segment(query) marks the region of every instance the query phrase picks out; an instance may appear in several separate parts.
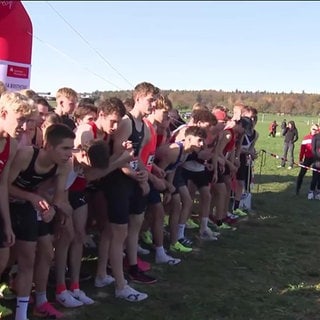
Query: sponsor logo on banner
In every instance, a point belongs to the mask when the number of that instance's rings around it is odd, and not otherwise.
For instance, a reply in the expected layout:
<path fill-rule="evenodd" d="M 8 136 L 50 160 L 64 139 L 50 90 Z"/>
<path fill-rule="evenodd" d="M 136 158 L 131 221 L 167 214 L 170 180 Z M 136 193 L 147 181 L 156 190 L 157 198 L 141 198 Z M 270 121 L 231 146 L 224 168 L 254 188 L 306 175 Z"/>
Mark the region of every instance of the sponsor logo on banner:
<path fill-rule="evenodd" d="M 7 76 L 10 77 L 20 78 L 27 79 L 29 76 L 29 68 L 27 67 L 16 66 L 12 65 L 8 65 L 7 68 Z"/>
<path fill-rule="evenodd" d="M 30 86 L 30 65 L 26 64 L 16 63 L 9 61 L 0 60 L 0 81 L 4 82 L 6 86 L 8 91 L 19 91 L 24 89 L 28 89 Z"/>

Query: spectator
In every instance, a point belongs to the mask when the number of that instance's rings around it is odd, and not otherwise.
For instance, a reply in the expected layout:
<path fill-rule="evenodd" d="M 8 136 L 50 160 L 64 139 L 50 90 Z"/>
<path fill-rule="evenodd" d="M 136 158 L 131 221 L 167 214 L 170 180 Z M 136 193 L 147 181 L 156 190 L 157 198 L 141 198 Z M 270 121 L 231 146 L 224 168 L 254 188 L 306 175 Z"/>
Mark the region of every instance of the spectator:
<path fill-rule="evenodd" d="M 279 167 L 285 167 L 285 163 L 287 160 L 287 156 L 289 151 L 289 164 L 288 168 L 289 170 L 293 168 L 294 160 L 294 144 L 298 139 L 298 131 L 295 125 L 295 121 L 289 121 L 286 129 L 284 135 L 284 143 L 283 150 L 284 150 L 282 159 L 281 164 Z"/>
<path fill-rule="evenodd" d="M 313 164 L 314 160 L 314 158 L 312 150 L 312 139 L 314 135 L 318 133 L 319 129 L 319 127 L 317 124 L 313 124 L 310 129 L 310 133 L 305 136 L 304 137 L 301 143 L 300 151 L 299 156 L 299 163 L 304 166 L 309 167 Z M 307 171 L 306 167 L 301 167 L 300 170 L 299 174 L 297 178 L 296 189 L 296 195 L 298 195 L 303 181 L 303 179 Z"/>
<path fill-rule="evenodd" d="M 287 127 L 286 119 L 284 119 L 281 124 L 281 136 L 284 136 L 285 135 L 285 131 Z"/>
<path fill-rule="evenodd" d="M 277 125 L 276 120 L 274 120 L 274 121 L 270 123 L 269 128 L 269 138 L 270 136 L 274 137 L 276 136 L 276 132 L 278 124 Z"/>

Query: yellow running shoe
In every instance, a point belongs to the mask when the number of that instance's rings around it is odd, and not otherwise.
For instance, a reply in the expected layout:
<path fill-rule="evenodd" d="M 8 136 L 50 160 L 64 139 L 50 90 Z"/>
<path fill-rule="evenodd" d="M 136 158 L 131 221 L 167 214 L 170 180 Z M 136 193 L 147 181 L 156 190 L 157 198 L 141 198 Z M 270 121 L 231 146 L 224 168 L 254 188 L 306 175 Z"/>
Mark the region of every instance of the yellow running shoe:
<path fill-rule="evenodd" d="M 148 230 L 144 232 L 143 231 L 141 235 L 141 239 L 145 244 L 149 245 L 152 245 L 153 244 L 152 233 Z"/>
<path fill-rule="evenodd" d="M 199 228 L 199 225 L 190 218 L 189 218 L 186 223 L 186 228 L 189 229 L 194 229 Z"/>
<path fill-rule="evenodd" d="M 240 217 L 244 217 L 248 215 L 247 213 L 239 208 L 237 208 L 237 209 L 233 211 L 233 214 L 238 216 Z"/>
<path fill-rule="evenodd" d="M 192 248 L 186 247 L 182 245 L 178 240 L 175 244 L 171 244 L 170 247 L 170 251 L 175 252 L 186 253 L 190 253 L 192 250 Z"/>

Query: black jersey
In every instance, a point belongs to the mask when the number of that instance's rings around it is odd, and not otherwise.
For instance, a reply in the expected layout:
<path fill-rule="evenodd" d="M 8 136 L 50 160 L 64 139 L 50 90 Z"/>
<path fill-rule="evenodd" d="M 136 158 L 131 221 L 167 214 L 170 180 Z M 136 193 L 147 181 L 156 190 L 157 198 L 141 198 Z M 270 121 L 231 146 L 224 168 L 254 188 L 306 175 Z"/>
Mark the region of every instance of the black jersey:
<path fill-rule="evenodd" d="M 144 138 L 144 123 L 142 120 L 142 127 L 140 132 L 137 130 L 133 116 L 129 113 L 127 113 L 127 114 L 130 119 L 132 123 L 132 132 L 128 140 L 132 142 L 132 144 L 134 152 L 134 157 L 137 157 L 139 154 L 141 148 L 142 142 Z"/>
<path fill-rule="evenodd" d="M 31 161 L 28 167 L 25 171 L 20 172 L 13 184 L 14 185 L 18 187 L 27 191 L 33 192 L 33 191 L 37 190 L 38 187 L 40 183 L 47 180 L 55 175 L 57 170 L 57 165 L 54 165 L 52 169 L 45 173 L 39 174 L 35 171 L 35 162 L 39 154 L 40 149 L 35 147 L 33 147 L 34 151 Z"/>

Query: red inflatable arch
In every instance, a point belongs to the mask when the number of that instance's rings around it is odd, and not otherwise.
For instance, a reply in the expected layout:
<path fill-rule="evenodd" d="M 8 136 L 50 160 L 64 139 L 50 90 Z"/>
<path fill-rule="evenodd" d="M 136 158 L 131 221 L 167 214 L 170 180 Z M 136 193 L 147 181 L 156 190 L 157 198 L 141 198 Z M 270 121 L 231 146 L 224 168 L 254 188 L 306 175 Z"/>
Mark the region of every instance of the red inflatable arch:
<path fill-rule="evenodd" d="M 30 84 L 30 74 L 32 50 L 32 24 L 28 14 L 20 1 L 0 1 L 0 80 L 4 82 L 8 90 L 12 91 L 16 91 L 29 88 Z"/>

